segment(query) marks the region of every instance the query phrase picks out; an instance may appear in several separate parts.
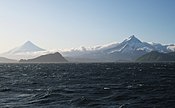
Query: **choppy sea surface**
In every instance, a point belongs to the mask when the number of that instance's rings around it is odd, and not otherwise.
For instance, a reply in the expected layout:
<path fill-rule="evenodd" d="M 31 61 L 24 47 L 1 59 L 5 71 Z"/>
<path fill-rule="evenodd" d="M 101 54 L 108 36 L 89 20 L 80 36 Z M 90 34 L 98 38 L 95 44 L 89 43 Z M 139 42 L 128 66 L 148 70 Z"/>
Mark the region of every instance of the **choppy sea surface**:
<path fill-rule="evenodd" d="M 71 63 L 73 64 L 0 64 L 0 108 L 175 108 L 175 63 L 107 63 L 77 64 Z"/>

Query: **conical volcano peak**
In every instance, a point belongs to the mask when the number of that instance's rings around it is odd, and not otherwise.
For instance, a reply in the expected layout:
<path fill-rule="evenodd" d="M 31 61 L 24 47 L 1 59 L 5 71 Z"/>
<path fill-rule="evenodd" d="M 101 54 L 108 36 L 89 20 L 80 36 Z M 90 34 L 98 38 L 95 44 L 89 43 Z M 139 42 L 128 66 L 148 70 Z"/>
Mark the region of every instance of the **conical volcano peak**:
<path fill-rule="evenodd" d="M 45 51 L 45 50 L 37 46 L 30 41 L 25 42 L 23 45 L 22 45 L 9 51 L 7 52 L 11 54 L 23 53 L 32 52 Z"/>
<path fill-rule="evenodd" d="M 26 45 L 35 45 L 30 41 L 26 41 L 23 45 L 23 46 Z"/>
<path fill-rule="evenodd" d="M 45 50 L 37 46 L 30 41 L 25 42 L 22 46 L 19 47 L 20 51 L 22 48 L 22 50 L 31 52 L 36 51 L 41 51 Z"/>
<path fill-rule="evenodd" d="M 34 44 L 30 41 L 26 41 L 25 44 Z"/>

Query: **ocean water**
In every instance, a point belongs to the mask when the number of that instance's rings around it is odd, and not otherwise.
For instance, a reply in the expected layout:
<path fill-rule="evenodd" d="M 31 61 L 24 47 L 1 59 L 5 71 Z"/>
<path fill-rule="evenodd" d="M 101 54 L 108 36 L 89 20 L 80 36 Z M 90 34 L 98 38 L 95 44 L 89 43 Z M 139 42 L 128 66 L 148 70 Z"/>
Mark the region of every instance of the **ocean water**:
<path fill-rule="evenodd" d="M 78 64 L 0 64 L 0 108 L 175 108 L 175 63 L 101 63 L 83 64 Z"/>

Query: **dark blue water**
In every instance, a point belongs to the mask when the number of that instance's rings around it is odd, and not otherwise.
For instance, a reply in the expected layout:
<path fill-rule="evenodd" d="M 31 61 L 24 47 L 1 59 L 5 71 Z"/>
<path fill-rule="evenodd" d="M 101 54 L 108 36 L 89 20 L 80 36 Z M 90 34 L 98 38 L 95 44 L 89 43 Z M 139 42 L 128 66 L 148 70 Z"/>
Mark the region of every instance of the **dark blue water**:
<path fill-rule="evenodd" d="M 147 63 L 143 64 L 133 63 L 96 63 L 92 64 L 0 64 L 0 108 L 39 108 L 104 108 L 175 108 L 175 63 Z"/>

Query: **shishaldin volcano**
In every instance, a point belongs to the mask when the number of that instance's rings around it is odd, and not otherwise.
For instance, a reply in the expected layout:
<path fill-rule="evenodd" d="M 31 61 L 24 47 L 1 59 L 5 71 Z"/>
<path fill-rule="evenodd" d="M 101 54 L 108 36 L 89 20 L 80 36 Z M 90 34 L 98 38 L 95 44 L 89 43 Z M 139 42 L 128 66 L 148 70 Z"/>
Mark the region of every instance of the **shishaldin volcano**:
<path fill-rule="evenodd" d="M 7 52 L 5 53 L 8 54 L 17 54 L 29 52 L 36 52 L 41 51 L 45 51 L 45 49 L 43 49 L 37 46 L 30 41 L 28 41 L 22 45 Z"/>
<path fill-rule="evenodd" d="M 45 54 L 47 51 L 45 49 L 41 48 L 34 44 L 30 41 L 25 42 L 23 45 L 22 45 L 18 47 L 12 49 L 2 54 L 1 55 L 1 56 L 13 59 L 19 59 L 23 58 L 26 59 L 36 57 L 42 55 L 40 54 Z"/>

